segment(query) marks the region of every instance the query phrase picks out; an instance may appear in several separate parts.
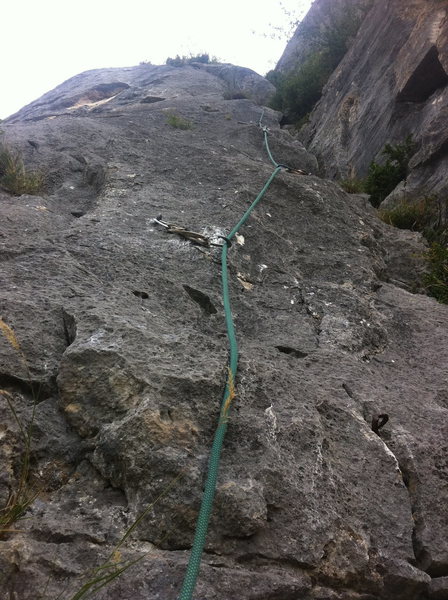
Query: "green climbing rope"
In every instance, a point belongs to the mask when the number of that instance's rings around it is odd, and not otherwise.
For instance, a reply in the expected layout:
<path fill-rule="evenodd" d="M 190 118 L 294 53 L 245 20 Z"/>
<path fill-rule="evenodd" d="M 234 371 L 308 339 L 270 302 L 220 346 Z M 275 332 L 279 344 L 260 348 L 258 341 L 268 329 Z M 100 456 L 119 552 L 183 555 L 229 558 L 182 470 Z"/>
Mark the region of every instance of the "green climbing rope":
<path fill-rule="evenodd" d="M 263 129 L 264 133 L 264 141 L 267 152 L 269 157 L 271 161 L 274 165 L 275 167 L 279 167 L 280 166 L 274 159 L 271 153 L 268 142 L 268 133 L 266 128 Z"/>
<path fill-rule="evenodd" d="M 229 363 L 227 381 L 221 406 L 220 415 L 210 454 L 207 477 L 204 490 L 189 562 L 180 595 L 178 600 L 191 600 L 196 584 L 213 504 L 218 474 L 221 451 L 227 427 L 229 410 L 234 396 L 234 384 L 237 372 L 238 358 L 238 348 L 232 314 L 229 291 L 227 257 L 231 241 L 235 235 L 245 223 L 254 209 L 264 196 L 276 176 L 283 167 L 275 162 L 269 149 L 267 128 L 263 128 L 265 143 L 269 157 L 275 165 L 275 169 L 256 198 L 227 236 L 223 245 L 221 258 L 222 272 L 222 292 L 227 332 L 230 349 Z M 261 126 L 262 114 L 259 125 Z"/>

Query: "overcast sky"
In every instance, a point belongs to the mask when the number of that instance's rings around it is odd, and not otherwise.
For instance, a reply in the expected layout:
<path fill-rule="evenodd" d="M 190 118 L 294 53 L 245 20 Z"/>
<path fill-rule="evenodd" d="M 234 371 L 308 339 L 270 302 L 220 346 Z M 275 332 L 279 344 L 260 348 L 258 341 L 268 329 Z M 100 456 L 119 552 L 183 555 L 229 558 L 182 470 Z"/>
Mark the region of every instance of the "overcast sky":
<path fill-rule="evenodd" d="M 154 64 L 163 64 L 169 55 L 207 52 L 224 61 L 251 68 L 263 75 L 273 67 L 282 54 L 286 40 L 271 38 L 277 27 L 287 31 L 290 20 L 286 10 L 298 18 L 311 6 L 312 0 L 177 0 L 154 2 L 150 0 L 71 0 L 12 0 L 4 3 L 1 10 L 2 30 L 0 40 L 2 63 L 2 89 L 0 95 L 0 118 L 6 117 L 69 78 L 83 71 L 96 68 L 131 66 L 147 59 Z"/>

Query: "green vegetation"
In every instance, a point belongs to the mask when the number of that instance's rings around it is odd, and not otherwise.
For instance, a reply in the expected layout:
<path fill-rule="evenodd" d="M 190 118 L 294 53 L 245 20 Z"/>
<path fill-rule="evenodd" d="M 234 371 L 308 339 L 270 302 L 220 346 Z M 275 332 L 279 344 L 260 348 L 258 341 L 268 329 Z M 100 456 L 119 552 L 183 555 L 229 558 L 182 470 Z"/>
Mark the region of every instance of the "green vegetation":
<path fill-rule="evenodd" d="M 276 81 L 277 92 L 271 102 L 271 107 L 275 109 L 283 112 L 287 115 L 288 121 L 296 123 L 301 119 L 309 114 L 321 96 L 322 90 L 332 71 L 330 57 L 329 53 L 316 52 L 311 55 L 301 66 L 297 72 L 293 74 L 284 76 L 277 73 L 274 79 L 268 72 L 267 79 L 272 82 Z"/>
<path fill-rule="evenodd" d="M 174 113 L 169 113 L 167 116 L 167 123 L 174 128 L 183 130 L 187 130 L 192 129 L 192 122 Z"/>
<path fill-rule="evenodd" d="M 17 411 L 15 405 L 15 400 L 12 394 L 6 390 L 0 388 L 0 397 L 4 398 L 9 409 L 18 427 L 23 446 L 20 467 L 18 473 L 16 486 L 12 488 L 6 505 L 0 509 L 0 536 L 11 531 L 10 526 L 22 518 L 37 496 L 37 492 L 32 490 L 30 484 L 30 469 L 31 447 L 32 431 L 34 423 L 36 406 L 38 398 L 38 394 L 33 391 L 33 405 L 31 418 L 28 427 L 24 424 Z M 0 318 L 0 332 L 12 349 L 18 356 L 28 374 L 28 378 L 31 379 L 29 368 L 26 360 L 17 338 L 12 328 Z"/>
<path fill-rule="evenodd" d="M 164 63 L 169 66 L 181 67 L 197 62 L 205 64 L 215 64 L 219 62 L 216 56 L 209 57 L 211 56 L 207 53 L 202 54 L 194 55 L 185 56 L 187 55 L 180 56 L 178 55 L 174 58 L 168 57 Z"/>
<path fill-rule="evenodd" d="M 365 182 L 363 179 L 353 178 L 349 178 L 340 181 L 339 184 L 346 192 L 350 194 L 363 193 L 365 190 Z"/>
<path fill-rule="evenodd" d="M 249 97 L 247 93 L 241 90 L 230 88 L 225 92 L 224 91 L 223 97 L 225 100 L 240 99 L 248 99 Z"/>
<path fill-rule="evenodd" d="M 425 255 L 430 267 L 430 272 L 424 276 L 424 284 L 429 294 L 442 303 L 448 304 L 448 247 L 434 241 L 429 251 Z"/>
<path fill-rule="evenodd" d="M 271 103 L 271 107 L 285 113 L 289 122 L 297 124 L 309 114 L 321 96 L 323 88 L 330 76 L 345 54 L 352 40 L 357 32 L 363 17 L 362 13 L 353 9 L 350 9 L 339 15 L 335 12 L 330 19 L 331 24 L 326 26 L 301 27 L 301 35 L 313 49 L 304 62 L 300 64 L 296 70 L 286 74 L 271 70 L 265 77 L 278 89 Z"/>
<path fill-rule="evenodd" d="M 128 569 L 143 559 L 148 557 L 153 551 L 143 554 L 132 560 L 123 560 L 121 550 L 128 539 L 149 513 L 153 511 L 157 503 L 167 495 L 178 483 L 185 474 L 184 470 L 172 480 L 156 498 L 137 518 L 125 532 L 105 562 L 98 567 L 88 570 L 82 577 L 82 583 L 78 590 L 71 596 L 69 600 L 80 600 L 86 597 L 90 598 L 101 589 L 111 583 L 120 576 Z M 157 541 L 160 545 L 168 535 L 169 531 L 163 538 Z"/>
<path fill-rule="evenodd" d="M 387 143 L 382 153 L 387 157 L 385 163 L 381 165 L 374 161 L 370 164 L 368 173 L 364 187 L 366 193 L 370 194 L 370 201 L 374 207 L 378 207 L 385 197 L 390 194 L 399 182 L 407 178 L 409 161 L 415 151 L 415 144 L 412 139 L 412 136 L 408 136 L 403 143 L 394 145 Z"/>
<path fill-rule="evenodd" d="M 423 200 L 413 203 L 402 202 L 393 208 L 380 210 L 379 215 L 382 220 L 388 224 L 401 229 L 405 229 L 422 232 L 426 237 L 434 234 L 434 228 L 430 227 L 434 216 L 432 206 L 435 201 L 433 198 L 424 198 Z"/>
<path fill-rule="evenodd" d="M 33 408 L 33 414 L 30 425 L 27 427 L 23 424 L 15 409 L 13 396 L 7 390 L 0 390 L 0 394 L 5 400 L 19 428 L 23 445 L 23 449 L 20 468 L 16 488 L 11 490 L 8 500 L 5 506 L 0 509 L 0 537 L 4 534 L 11 531 L 11 525 L 23 518 L 28 508 L 32 505 L 38 494 L 30 485 L 31 436 L 35 409 L 35 401 Z"/>
<path fill-rule="evenodd" d="M 24 423 L 16 408 L 16 400 L 12 394 L 6 390 L 0 388 L 0 398 L 4 399 L 17 425 L 22 443 L 20 467 L 16 479 L 15 485 L 11 484 L 11 491 L 6 505 L 0 508 L 0 538 L 17 530 L 12 527 L 16 522 L 24 518 L 27 511 L 38 496 L 39 492 L 30 485 L 31 475 L 32 434 L 36 413 L 36 409 L 39 399 L 39 393 L 33 390 L 33 400 L 32 413 L 28 424 Z M 142 523 L 147 515 L 153 511 L 155 506 L 174 489 L 187 472 L 182 469 L 165 487 L 147 507 L 132 523 L 127 529 L 104 563 L 98 567 L 90 569 L 82 576 L 80 586 L 74 594 L 70 594 L 69 600 L 80 600 L 86 597 L 90 597 L 122 575 L 125 571 L 143 559 L 147 557 L 150 552 L 129 560 L 123 560 L 121 551 L 133 533 Z M 0 333 L 6 340 L 12 351 L 17 354 L 27 373 L 28 380 L 31 381 L 31 374 L 27 362 L 14 330 L 0 317 Z M 169 531 L 156 543 L 161 544 L 170 533 Z M 40 594 L 39 598 L 46 597 Z M 62 592 L 57 598 L 62 597 Z"/>
<path fill-rule="evenodd" d="M 380 164 L 373 161 L 370 165 L 366 179 L 350 178 L 346 179 L 339 182 L 342 188 L 349 193 L 366 193 L 370 195 L 370 201 L 376 209 L 384 199 L 391 193 L 398 183 L 407 178 L 409 161 L 415 151 L 415 145 L 410 134 L 403 143 L 391 144 L 387 144 L 381 153 L 387 158 L 385 164 Z M 397 220 L 403 219 L 407 222 L 413 222 L 413 217 L 409 211 L 423 210 L 421 205 L 417 206 L 405 204 L 395 209 L 396 213 L 392 214 L 388 214 L 387 218 Z M 398 227 L 400 226 L 395 223 L 389 223 Z"/>
<path fill-rule="evenodd" d="M 9 192 L 16 195 L 29 194 L 36 194 L 41 192 L 44 186 L 44 177 L 42 173 L 37 171 L 30 171 L 25 168 L 20 152 L 12 150 L 3 143 L 0 143 L 0 187 Z"/>
<path fill-rule="evenodd" d="M 430 270 L 424 277 L 423 282 L 429 295 L 435 297 L 439 302 L 448 303 L 448 226 L 446 218 L 448 205 L 448 200 L 442 201 L 430 197 L 411 204 L 404 202 L 389 210 L 381 210 L 378 215 L 385 222 L 396 227 L 421 232 L 431 245 L 429 250 L 424 255 Z"/>

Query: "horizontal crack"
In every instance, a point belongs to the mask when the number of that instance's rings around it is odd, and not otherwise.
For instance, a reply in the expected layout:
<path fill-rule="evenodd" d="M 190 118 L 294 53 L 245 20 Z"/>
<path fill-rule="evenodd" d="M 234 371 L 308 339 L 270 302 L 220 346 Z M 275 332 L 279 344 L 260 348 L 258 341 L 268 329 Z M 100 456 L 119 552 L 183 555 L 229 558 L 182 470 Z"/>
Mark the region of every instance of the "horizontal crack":
<path fill-rule="evenodd" d="M 7 374 L 0 374 L 0 388 L 6 389 L 7 391 L 16 392 L 26 396 L 31 396 L 34 402 L 38 403 L 52 396 L 57 391 L 56 380 L 55 376 L 50 377 L 47 381 L 31 380 L 25 380 L 19 377 Z"/>

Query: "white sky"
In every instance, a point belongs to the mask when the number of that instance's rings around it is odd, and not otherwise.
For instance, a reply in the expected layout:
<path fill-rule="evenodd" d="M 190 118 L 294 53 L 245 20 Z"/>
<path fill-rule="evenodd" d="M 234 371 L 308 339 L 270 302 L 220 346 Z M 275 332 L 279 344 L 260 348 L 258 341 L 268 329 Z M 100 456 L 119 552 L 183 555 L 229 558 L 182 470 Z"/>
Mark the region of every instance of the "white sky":
<path fill-rule="evenodd" d="M 135 65 L 146 59 L 155 64 L 163 64 L 168 56 L 205 52 L 216 56 L 223 61 L 251 68 L 263 75 L 280 59 L 287 39 L 271 39 L 276 27 L 288 30 L 290 19 L 285 12 L 292 12 L 296 18 L 301 17 L 311 4 L 312 0 L 185 0 L 156 0 L 128 0 L 120 2 L 112 0 L 11 0 L 4 3 L 1 10 L 2 30 L 0 40 L 0 50 L 2 58 L 2 89 L 0 93 L 0 118 L 5 118 L 72 76 L 89 69 Z"/>

